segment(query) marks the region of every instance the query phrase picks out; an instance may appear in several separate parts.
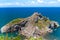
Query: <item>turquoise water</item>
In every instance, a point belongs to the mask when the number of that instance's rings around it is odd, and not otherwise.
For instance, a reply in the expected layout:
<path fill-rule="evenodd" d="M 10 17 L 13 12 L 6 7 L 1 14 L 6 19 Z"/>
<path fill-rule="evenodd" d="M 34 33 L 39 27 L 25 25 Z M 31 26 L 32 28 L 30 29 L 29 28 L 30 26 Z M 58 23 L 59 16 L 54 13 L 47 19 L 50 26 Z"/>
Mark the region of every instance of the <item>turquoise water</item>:
<path fill-rule="evenodd" d="M 11 21 L 12 20 L 18 18 L 23 18 L 27 17 L 31 15 L 35 12 L 38 12 L 45 16 L 49 17 L 51 20 L 55 20 L 56 21 L 60 24 L 60 7 L 33 7 L 35 8 L 31 7 L 27 7 L 29 8 L 25 7 L 26 8 L 21 7 L 20 8 L 18 7 L 12 7 L 10 8 L 0 8 L 0 28 L 4 25 Z M 57 30 L 50 34 L 49 33 L 49 38 L 52 38 L 49 40 L 51 40 L 55 39 L 60 40 L 60 28 L 57 28 Z"/>

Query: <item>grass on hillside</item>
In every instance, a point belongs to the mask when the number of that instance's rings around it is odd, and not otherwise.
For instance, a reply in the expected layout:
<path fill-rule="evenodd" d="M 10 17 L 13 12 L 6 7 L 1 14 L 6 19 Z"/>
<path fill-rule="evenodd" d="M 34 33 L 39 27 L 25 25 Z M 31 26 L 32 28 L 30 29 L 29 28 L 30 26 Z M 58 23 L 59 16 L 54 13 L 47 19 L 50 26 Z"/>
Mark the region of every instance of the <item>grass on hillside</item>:
<path fill-rule="evenodd" d="M 0 35 L 0 40 L 21 40 L 25 40 L 25 37 L 21 35 L 17 35 L 16 37 L 12 37 L 12 39 L 11 38 L 10 36 L 9 38 L 7 33 L 5 37 L 2 33 L 2 35 Z M 38 38 L 34 39 L 36 38 L 31 37 L 28 39 L 26 40 L 42 40 L 42 37 Z"/>

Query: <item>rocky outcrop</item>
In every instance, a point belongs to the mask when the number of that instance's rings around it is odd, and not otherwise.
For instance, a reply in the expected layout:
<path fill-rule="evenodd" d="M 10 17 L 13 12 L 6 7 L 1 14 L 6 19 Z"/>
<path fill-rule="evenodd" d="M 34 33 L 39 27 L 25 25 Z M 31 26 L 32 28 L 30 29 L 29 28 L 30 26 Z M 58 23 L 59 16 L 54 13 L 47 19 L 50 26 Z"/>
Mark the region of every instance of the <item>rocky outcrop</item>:
<path fill-rule="evenodd" d="M 12 32 L 17 31 L 22 35 L 26 36 L 27 38 L 31 37 L 31 36 L 35 38 L 46 35 L 48 33 L 53 31 L 52 27 L 53 28 L 56 28 L 60 25 L 56 22 L 50 21 L 49 19 L 36 12 L 33 14 L 33 15 L 27 18 L 24 18 L 24 20 L 20 22 L 19 20 L 19 23 L 14 24 L 9 26 L 10 25 L 6 25 L 1 28 L 1 31 L 2 33 L 7 32 Z M 14 20 L 14 22 L 15 22 L 15 21 Z"/>

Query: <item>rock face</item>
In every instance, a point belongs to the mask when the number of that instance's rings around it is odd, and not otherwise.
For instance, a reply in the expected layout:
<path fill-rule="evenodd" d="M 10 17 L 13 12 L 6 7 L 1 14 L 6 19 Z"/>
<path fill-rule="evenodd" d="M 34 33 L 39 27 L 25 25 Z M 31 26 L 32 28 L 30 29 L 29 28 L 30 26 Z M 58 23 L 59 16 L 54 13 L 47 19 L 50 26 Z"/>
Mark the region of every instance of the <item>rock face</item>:
<path fill-rule="evenodd" d="M 52 32 L 52 29 L 50 28 L 55 28 L 59 26 L 60 25 L 56 22 L 53 22 L 51 21 L 47 18 L 36 12 L 33 14 L 33 15 L 27 18 L 26 18 L 22 21 L 16 24 L 9 26 L 10 25 L 6 25 L 1 28 L 1 32 L 3 33 L 6 32 L 10 32 L 19 31 L 20 34 L 26 36 L 28 38 L 32 36 L 32 37 L 36 38 L 44 35 L 50 32 Z"/>
<path fill-rule="evenodd" d="M 33 25 L 38 22 L 38 19 L 40 15 L 41 14 L 35 13 L 30 17 L 28 19 L 28 23 L 27 23 L 25 28 L 24 29 L 23 31 L 22 29 L 20 33 L 25 36 L 29 38 L 29 37 L 33 36 L 34 37 L 39 37 L 40 35 L 40 29 L 36 26 Z"/>
<path fill-rule="evenodd" d="M 33 25 L 29 24 L 28 25 L 25 29 L 21 31 L 21 34 L 25 35 L 27 37 L 33 36 L 34 30 L 35 32 L 35 27 Z"/>

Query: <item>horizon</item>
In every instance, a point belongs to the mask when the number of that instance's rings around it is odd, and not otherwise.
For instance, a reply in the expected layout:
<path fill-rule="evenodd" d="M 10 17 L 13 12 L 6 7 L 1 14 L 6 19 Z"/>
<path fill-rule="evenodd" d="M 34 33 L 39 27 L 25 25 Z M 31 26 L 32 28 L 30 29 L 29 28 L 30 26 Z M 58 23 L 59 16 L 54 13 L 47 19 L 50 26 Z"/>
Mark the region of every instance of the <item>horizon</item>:
<path fill-rule="evenodd" d="M 0 7 L 60 7 L 60 0 L 0 0 Z"/>

